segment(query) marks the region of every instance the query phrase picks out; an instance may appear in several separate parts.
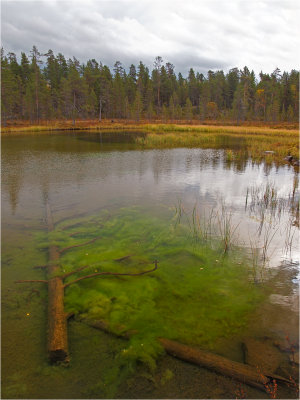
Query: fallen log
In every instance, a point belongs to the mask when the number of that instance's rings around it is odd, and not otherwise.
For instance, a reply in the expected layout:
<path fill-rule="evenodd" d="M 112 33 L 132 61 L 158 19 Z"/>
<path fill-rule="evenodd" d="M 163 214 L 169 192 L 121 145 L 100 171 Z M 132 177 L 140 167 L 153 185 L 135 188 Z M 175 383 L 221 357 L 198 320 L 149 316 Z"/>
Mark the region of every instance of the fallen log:
<path fill-rule="evenodd" d="M 67 247 L 60 250 L 56 245 L 49 245 L 49 263 L 42 267 L 47 269 L 47 280 L 23 280 L 15 281 L 15 283 L 47 283 L 48 287 L 48 321 L 47 350 L 50 363 L 61 362 L 68 363 L 69 361 L 67 327 L 67 321 L 70 316 L 64 312 L 64 290 L 69 286 L 82 280 L 105 275 L 118 276 L 140 276 L 155 271 L 158 267 L 158 260 L 154 261 L 154 267 L 149 270 L 133 273 L 101 272 L 95 273 L 80 277 L 68 283 L 64 283 L 64 279 L 85 269 L 91 267 L 87 265 L 78 268 L 73 271 L 61 275 L 61 268 L 59 264 L 59 260 L 62 253 L 74 248 L 81 247 L 92 243 L 101 237 L 99 236 L 86 242 Z M 54 223 L 49 203 L 46 201 L 46 218 L 47 228 L 49 232 L 54 231 Z"/>
<path fill-rule="evenodd" d="M 223 375 L 228 376 L 243 383 L 260 389 L 265 390 L 266 385 L 270 383 L 274 380 L 278 382 L 291 383 L 288 379 L 285 378 L 266 371 L 261 372 L 257 369 L 242 363 L 233 361 L 221 356 L 185 345 L 175 341 L 163 338 L 158 338 L 159 341 L 165 349 L 167 353 L 182 360 L 210 369 Z"/>
<path fill-rule="evenodd" d="M 248 365 L 230 360 L 224 357 L 202 350 L 194 348 L 166 338 L 158 338 L 158 340 L 168 354 L 184 361 L 195 364 L 234 379 L 238 381 L 264 391 L 267 384 L 270 384 L 273 380 L 284 383 L 292 383 L 286 378 L 267 372 L 262 372 Z M 119 337 L 126 339 L 130 339 L 138 331 L 122 331 L 122 327 L 120 327 L 120 333 L 112 332 L 107 322 L 102 320 L 92 320 L 82 319 L 81 321 L 95 328 L 103 331 L 107 333 L 111 333 Z"/>
<path fill-rule="evenodd" d="M 69 360 L 67 330 L 67 320 L 64 308 L 64 286 L 63 277 L 57 276 L 60 271 L 60 266 L 57 264 L 60 257 L 60 253 L 58 247 L 50 244 L 49 249 L 49 260 L 51 265 L 49 265 L 47 270 L 48 284 L 48 329 L 47 346 L 48 356 L 51 363 L 59 362 L 68 362 Z M 48 231 L 50 232 L 54 230 L 54 225 L 51 211 L 48 201 L 46 204 L 46 216 Z"/>

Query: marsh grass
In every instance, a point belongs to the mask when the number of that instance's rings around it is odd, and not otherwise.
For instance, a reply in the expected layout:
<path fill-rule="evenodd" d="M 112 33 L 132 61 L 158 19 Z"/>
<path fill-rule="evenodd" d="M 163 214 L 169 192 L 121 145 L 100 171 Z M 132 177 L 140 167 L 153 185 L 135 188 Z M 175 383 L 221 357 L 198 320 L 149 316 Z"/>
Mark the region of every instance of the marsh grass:
<path fill-rule="evenodd" d="M 289 254 L 291 256 L 293 246 L 297 232 L 297 222 L 294 221 L 294 216 L 295 210 L 299 210 L 297 204 L 297 191 L 295 188 L 296 184 L 294 180 L 294 184 L 292 192 L 284 198 L 280 197 L 278 189 L 273 182 L 268 182 L 263 185 L 248 187 L 245 200 L 245 211 L 249 210 L 250 214 L 255 217 L 257 224 L 257 229 L 255 234 L 249 235 L 248 242 L 250 256 L 249 260 L 250 272 L 255 283 L 264 282 L 267 278 L 267 274 L 273 254 L 278 250 L 273 244 L 274 238 L 277 237 L 281 225 L 281 218 L 283 214 L 290 214 L 284 233 L 280 235 L 284 237 L 284 246 L 282 250 L 285 255 Z M 203 210 L 196 206 L 189 210 L 179 201 L 175 209 L 175 226 L 181 223 L 185 224 L 188 228 L 191 242 L 196 246 L 205 244 L 213 249 L 221 249 L 224 256 L 233 250 L 246 244 L 240 242 L 238 229 L 241 222 L 235 222 L 234 213 L 227 207 L 222 199 L 217 206 L 208 212 Z"/>
<path fill-rule="evenodd" d="M 272 254 L 270 254 L 270 246 L 275 236 L 279 229 L 279 227 L 275 225 L 274 225 L 271 220 L 268 224 L 265 224 L 265 227 L 263 235 L 262 255 L 263 266 L 264 265 L 269 262 L 270 259 Z"/>
<path fill-rule="evenodd" d="M 285 241 L 283 251 L 283 255 L 287 257 L 287 256 L 291 257 L 292 256 L 293 244 L 295 240 L 296 234 L 298 233 L 299 229 L 299 228 L 295 223 L 293 215 L 292 214 L 286 223 L 286 225 L 284 231 Z M 299 242 L 298 240 L 297 243 Z"/>
<path fill-rule="evenodd" d="M 160 147 L 172 147 L 185 146 L 189 147 L 196 146 L 205 146 L 219 147 L 219 138 L 233 139 L 242 141 L 242 148 L 233 152 L 228 149 L 227 156 L 231 160 L 237 158 L 244 154 L 246 149 L 251 158 L 255 161 L 260 161 L 264 160 L 268 163 L 279 162 L 284 162 L 283 158 L 289 154 L 297 158 L 298 156 L 298 145 L 299 139 L 297 130 L 277 129 L 254 127 L 248 127 L 226 126 L 222 127 L 205 125 L 206 126 L 169 125 L 171 124 L 161 125 L 141 125 L 140 127 L 150 132 L 144 139 L 137 139 L 137 143 L 147 148 Z M 271 149 L 275 153 L 271 155 L 264 152 Z"/>
<path fill-rule="evenodd" d="M 269 182 L 259 185 L 253 185 L 247 188 L 245 199 L 245 211 L 248 210 L 250 215 L 258 221 L 257 234 L 249 238 L 252 272 L 253 277 L 255 282 L 262 281 L 266 278 L 266 272 L 269 266 L 269 262 L 273 254 L 277 250 L 272 244 L 273 240 L 278 234 L 280 228 L 280 235 L 282 239 L 282 255 L 292 257 L 292 253 L 299 225 L 299 218 L 298 183 L 298 177 L 294 177 L 293 187 L 290 193 L 284 197 L 279 196 L 279 191 L 274 182 Z"/>
<path fill-rule="evenodd" d="M 253 240 L 249 234 L 250 254 L 251 254 L 250 261 L 251 262 L 250 267 L 250 272 L 255 283 L 264 282 L 265 264 L 262 263 L 261 256 L 261 251 L 259 243 L 259 239 L 255 238 Z"/>
<path fill-rule="evenodd" d="M 276 187 L 274 182 L 269 181 L 265 184 L 257 185 L 253 185 L 247 188 L 245 200 L 245 210 L 249 210 L 250 214 L 258 216 L 260 220 L 260 224 L 259 231 L 261 231 L 265 222 L 273 220 L 280 221 L 282 215 L 289 213 L 296 218 L 295 225 L 297 225 L 297 215 L 299 219 L 299 203 L 297 191 L 298 176 L 294 180 L 292 191 L 285 197 L 280 197 L 278 193 L 278 188 Z"/>
<path fill-rule="evenodd" d="M 229 162 L 233 161 L 235 157 L 233 150 L 230 149 L 225 151 L 226 161 Z"/>
<path fill-rule="evenodd" d="M 201 214 L 201 216 L 196 204 L 191 210 L 186 209 L 179 199 L 177 206 L 175 206 L 175 222 L 174 224 L 175 228 L 181 223 L 187 224 L 189 231 L 189 235 L 195 244 L 200 243 L 209 244 L 214 235 L 214 222 L 216 218 L 216 214 L 212 208 L 208 213 L 208 217 L 204 210 Z"/>
<path fill-rule="evenodd" d="M 240 223 L 234 223 L 233 218 L 233 213 L 226 206 L 222 199 L 220 203 L 216 208 L 212 208 L 208 211 L 204 210 L 200 211 L 196 204 L 189 212 L 180 201 L 176 207 L 175 212 L 176 221 L 175 224 L 176 226 L 184 219 L 189 228 L 190 234 L 195 243 L 204 243 L 212 246 L 221 248 L 223 253 L 226 254 L 237 244 L 237 234 Z"/>
<path fill-rule="evenodd" d="M 112 123 L 105 121 L 101 123 L 94 121 L 79 121 L 74 128 L 70 121 L 59 121 L 51 124 L 23 126 L 17 126 L 2 128 L 2 135 L 44 133 L 57 131 L 78 130 L 110 132 L 115 131 L 142 131 L 147 133 L 146 137 L 136 137 L 136 145 L 145 148 L 199 147 L 204 147 L 220 148 L 220 139 L 225 137 L 229 139 L 240 140 L 242 148 L 231 153 L 229 149 L 227 156 L 231 160 L 235 160 L 245 156 L 245 150 L 254 162 L 264 161 L 269 164 L 275 163 L 284 163 L 284 157 L 288 155 L 298 158 L 299 136 L 298 130 L 281 128 L 277 129 L 265 127 L 245 126 L 190 125 L 166 124 L 137 124 L 120 122 Z M 264 153 L 271 150 L 275 152 L 272 155 Z"/>
<path fill-rule="evenodd" d="M 238 242 L 236 237 L 238 226 L 239 228 L 240 223 L 234 224 L 232 219 L 233 215 L 231 211 L 230 212 L 225 205 L 222 201 L 220 212 L 217 213 L 217 218 L 219 230 L 219 234 L 221 241 L 223 249 L 224 255 Z"/>

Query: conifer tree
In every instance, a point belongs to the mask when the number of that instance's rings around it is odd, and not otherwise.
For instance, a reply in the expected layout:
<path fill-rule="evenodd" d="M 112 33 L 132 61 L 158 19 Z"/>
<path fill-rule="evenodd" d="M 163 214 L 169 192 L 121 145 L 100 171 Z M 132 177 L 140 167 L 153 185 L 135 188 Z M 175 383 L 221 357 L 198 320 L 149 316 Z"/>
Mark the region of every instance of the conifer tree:
<path fill-rule="evenodd" d="M 2 121 L 5 126 L 7 119 L 12 119 L 15 117 L 14 112 L 16 106 L 16 102 L 18 98 L 18 81 L 16 76 L 11 69 L 7 58 L 3 56 L 3 51 L 1 51 L 1 103 Z"/>
<path fill-rule="evenodd" d="M 60 52 L 56 56 L 50 48 L 43 56 L 34 45 L 30 53 L 31 62 L 25 52 L 21 53 L 20 63 L 15 53 L 10 52 L 5 57 L 3 49 L 1 55 L 2 86 L 1 88 L 2 120 L 4 124 L 7 119 L 28 119 L 32 122 L 42 119 L 71 118 L 74 124 L 77 118 L 114 118 L 132 118 L 139 121 L 143 115 L 149 119 L 158 118 L 174 120 L 199 118 L 203 121 L 208 118 L 234 118 L 237 124 L 242 121 L 255 119 L 275 123 L 280 120 L 292 122 L 299 120 L 299 71 L 282 72 L 277 68 L 270 74 L 261 72 L 256 80 L 255 74 L 246 67 L 242 69 L 233 68 L 226 74 L 222 71 L 210 71 L 205 75 L 190 68 L 186 78 L 179 72 L 176 77 L 174 65 L 168 62 L 164 65 L 161 57 L 156 57 L 151 75 L 147 66 L 140 61 L 137 69 L 132 63 L 127 70 L 118 60 L 114 65 L 113 72 L 106 66 L 94 59 L 88 60 L 85 65 L 75 58 L 67 60 Z M 42 57 L 47 57 L 43 66 Z"/>

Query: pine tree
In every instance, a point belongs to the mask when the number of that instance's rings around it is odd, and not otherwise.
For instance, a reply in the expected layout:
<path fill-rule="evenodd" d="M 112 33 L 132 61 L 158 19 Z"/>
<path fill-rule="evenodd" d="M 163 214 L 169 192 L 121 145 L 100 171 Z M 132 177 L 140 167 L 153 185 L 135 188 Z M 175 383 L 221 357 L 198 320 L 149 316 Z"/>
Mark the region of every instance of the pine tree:
<path fill-rule="evenodd" d="M 189 121 L 191 121 L 193 117 L 193 113 L 192 104 L 191 100 L 188 98 L 187 98 L 185 106 L 185 118 Z"/>
<path fill-rule="evenodd" d="M 41 74 L 40 70 L 39 65 L 42 64 L 41 58 L 41 54 L 38 50 L 36 46 L 33 46 L 31 53 L 32 62 L 31 65 L 34 76 L 34 80 L 32 80 L 33 86 L 34 84 L 35 104 L 35 109 L 37 123 L 39 121 L 40 117 L 40 94 L 41 78 Z"/>
<path fill-rule="evenodd" d="M 18 82 L 16 76 L 10 68 L 9 62 L 8 62 L 7 58 L 3 56 L 3 51 L 1 51 L 1 105 L 2 121 L 5 126 L 7 119 L 11 119 L 15 117 L 14 110 L 16 105 L 16 101 L 18 98 Z"/>
<path fill-rule="evenodd" d="M 162 109 L 162 118 L 165 123 L 168 121 L 169 113 L 168 114 L 168 109 L 165 104 L 163 104 Z"/>
<path fill-rule="evenodd" d="M 152 79 L 154 87 L 154 88 L 156 91 L 156 104 L 159 111 L 161 104 L 161 93 L 160 95 L 161 87 L 161 74 L 163 59 L 159 56 L 158 55 L 155 59 L 154 64 L 154 69 L 152 72 Z"/>
<path fill-rule="evenodd" d="M 142 98 L 141 94 L 139 90 L 137 90 L 135 100 L 133 106 L 133 110 L 134 120 L 135 118 L 136 122 L 139 122 L 141 118 L 143 109 L 143 105 Z"/>
<path fill-rule="evenodd" d="M 87 86 L 84 80 L 80 76 L 77 63 L 70 62 L 69 72 L 67 78 L 63 78 L 62 83 L 62 89 L 64 101 L 64 105 L 66 114 L 73 120 L 73 125 L 75 125 L 75 121 L 77 117 L 81 115 L 82 110 L 84 109 L 84 105 L 87 99 Z"/>
<path fill-rule="evenodd" d="M 234 67 L 225 75 L 223 71 L 208 70 L 207 77 L 191 68 L 186 79 L 180 72 L 177 78 L 174 72 L 174 65 L 168 62 L 164 65 L 161 57 L 156 57 L 151 75 L 148 69 L 141 61 L 137 68 L 131 63 L 127 74 L 120 61 L 116 61 L 112 74 L 109 68 L 92 59 L 83 64 L 75 58 L 67 60 L 60 52 L 56 57 L 51 49 L 42 55 L 34 45 L 30 53 L 31 63 L 25 53 L 21 53 L 21 60 L 19 64 L 16 54 L 9 52 L 6 57 L 2 48 L 1 60 L 2 84 L 1 88 L 2 120 L 5 125 L 7 119 L 28 119 L 38 121 L 43 118 L 53 119 L 63 117 L 72 118 L 74 123 L 77 118 L 108 118 L 130 118 L 130 113 L 135 120 L 140 121 L 143 115 L 150 119 L 157 117 L 174 121 L 183 118 L 191 120 L 199 115 L 200 121 L 209 118 L 235 118 L 237 122 L 256 119 L 275 123 L 280 120 L 292 122 L 299 120 L 299 71 L 282 72 L 277 68 L 270 74 L 260 73 L 257 81 L 254 72 L 245 67 L 241 71 Z M 42 60 L 43 56 L 47 57 L 44 66 Z"/>
<path fill-rule="evenodd" d="M 154 113 L 152 102 L 151 104 L 150 102 L 147 108 L 147 118 L 151 121 L 153 117 Z"/>
<path fill-rule="evenodd" d="M 173 95 L 172 95 L 170 99 L 169 106 L 170 115 L 172 122 L 175 118 L 176 114 L 176 107 Z"/>
<path fill-rule="evenodd" d="M 292 122 L 294 118 L 294 113 L 292 105 L 290 105 L 288 106 L 287 115 L 287 120 L 288 122 Z"/>

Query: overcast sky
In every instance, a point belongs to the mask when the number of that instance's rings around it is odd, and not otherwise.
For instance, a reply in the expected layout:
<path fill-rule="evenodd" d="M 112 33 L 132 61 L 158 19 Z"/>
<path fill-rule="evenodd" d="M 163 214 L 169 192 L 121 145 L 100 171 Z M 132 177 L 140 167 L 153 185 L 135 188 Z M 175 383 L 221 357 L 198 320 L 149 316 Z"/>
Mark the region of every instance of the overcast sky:
<path fill-rule="evenodd" d="M 6 52 L 13 51 L 19 56 L 22 50 L 28 55 L 34 44 L 43 54 L 50 48 L 56 53 L 62 52 L 67 58 L 75 56 L 83 63 L 92 57 L 111 67 L 118 59 L 127 70 L 131 63 L 137 65 L 141 59 L 152 70 L 154 58 L 158 55 L 166 62 L 175 64 L 175 72 L 181 72 L 185 75 L 191 66 L 197 71 L 205 73 L 209 70 L 222 69 L 226 71 L 234 67 L 241 68 L 246 65 L 257 73 L 262 70 L 271 73 L 277 66 L 282 70 L 299 69 L 300 0 L 266 0 L 260 1 L 252 0 L 180 0 L 162 0 L 158 1 L 138 0 L 80 0 L 66 1 L 62 0 L 32 1 L 1 0 L 2 44 Z"/>

